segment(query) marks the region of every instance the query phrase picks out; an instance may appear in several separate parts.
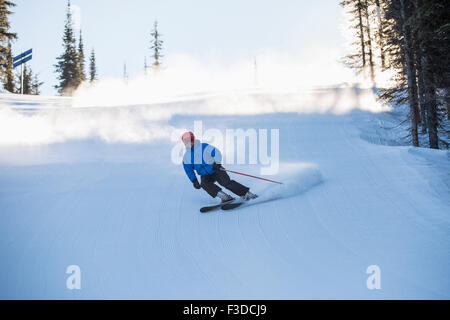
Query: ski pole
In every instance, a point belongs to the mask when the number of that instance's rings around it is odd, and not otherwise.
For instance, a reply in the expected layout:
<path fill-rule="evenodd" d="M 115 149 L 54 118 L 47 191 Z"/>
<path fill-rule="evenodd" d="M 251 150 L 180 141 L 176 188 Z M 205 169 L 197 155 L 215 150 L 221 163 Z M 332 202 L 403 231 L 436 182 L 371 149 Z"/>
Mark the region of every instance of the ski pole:
<path fill-rule="evenodd" d="M 251 177 L 257 179 L 258 179 L 275 183 L 279 184 L 283 184 L 284 183 L 280 182 L 264 178 L 258 177 L 251 175 L 238 172 L 230 170 L 225 170 L 227 169 L 220 168 L 221 171 L 231 172 L 232 173 L 239 174 L 245 176 Z"/>

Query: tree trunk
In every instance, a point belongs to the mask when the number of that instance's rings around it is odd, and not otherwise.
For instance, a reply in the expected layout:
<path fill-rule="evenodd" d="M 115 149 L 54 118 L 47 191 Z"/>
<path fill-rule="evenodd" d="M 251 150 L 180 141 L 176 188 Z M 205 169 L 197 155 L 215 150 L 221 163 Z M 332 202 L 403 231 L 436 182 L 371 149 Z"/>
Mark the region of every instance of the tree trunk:
<path fill-rule="evenodd" d="M 419 30 L 416 35 L 416 44 L 414 48 L 415 54 L 415 64 L 417 67 L 418 94 L 419 98 L 420 114 L 420 121 L 422 128 L 422 133 L 427 133 L 427 104 L 425 98 L 425 80 L 424 71 L 422 67 L 422 56 L 424 55 L 424 51 L 422 42 L 423 38 L 423 33 Z M 420 20 L 420 13 L 419 8 L 421 4 L 418 0 L 414 0 L 413 2 L 415 13 L 416 11 Z"/>
<path fill-rule="evenodd" d="M 446 87 L 444 99 L 447 109 L 447 119 L 450 120 L 450 87 L 448 87 L 447 89 Z"/>
<path fill-rule="evenodd" d="M 377 13 L 378 24 L 378 28 L 379 36 L 378 34 L 380 51 L 381 66 L 382 70 L 385 70 L 386 66 L 386 62 L 384 48 L 383 24 L 383 23 L 381 11 L 380 0 L 375 0 L 376 7 Z"/>
<path fill-rule="evenodd" d="M 374 70 L 375 66 L 374 65 L 372 47 L 371 30 L 370 26 L 369 13 L 367 0 L 365 0 L 364 5 L 364 13 L 366 20 L 367 40 L 368 51 L 369 59 L 370 74 L 371 80 L 373 85 L 375 85 L 375 74 Z"/>
<path fill-rule="evenodd" d="M 421 61 L 421 51 L 419 47 L 419 51 L 415 56 L 416 60 L 415 64 L 417 65 L 417 74 L 418 88 L 418 92 L 420 112 L 420 120 L 422 131 L 421 129 L 422 134 L 427 132 L 427 117 L 426 113 L 427 105 L 425 101 L 425 89 L 424 76 Z"/>
<path fill-rule="evenodd" d="M 430 62 L 431 60 L 428 55 L 426 48 L 423 44 L 427 35 L 426 35 L 421 31 L 419 31 L 417 37 L 418 37 L 420 60 L 417 65 L 419 69 L 419 91 L 422 88 L 422 96 L 423 101 L 421 103 L 426 111 L 426 124 L 428 131 L 430 148 L 437 149 L 439 148 L 438 143 L 438 127 L 437 104 L 437 100 L 435 82 L 434 76 L 432 70 L 430 70 Z M 413 4 L 418 15 L 418 20 L 422 19 L 420 8 L 422 5 L 422 0 L 414 0 Z"/>
<path fill-rule="evenodd" d="M 418 132 L 418 112 L 417 89 L 416 82 L 414 61 L 411 48 L 411 42 L 409 29 L 406 23 L 406 12 L 404 0 L 400 0 L 401 7 L 402 27 L 402 31 L 404 47 L 405 65 L 407 75 L 408 83 L 408 97 L 410 108 L 411 133 L 413 146 L 419 147 Z"/>
<path fill-rule="evenodd" d="M 363 65 L 363 69 L 366 65 L 366 59 L 365 46 L 364 31 L 362 17 L 362 5 L 361 0 L 358 0 L 357 9 L 358 7 L 358 12 L 359 24 L 360 32 L 361 48 Z"/>
<path fill-rule="evenodd" d="M 429 141 L 430 148 L 438 149 L 438 135 L 437 128 L 438 124 L 437 113 L 437 108 L 436 89 L 434 85 L 434 80 L 433 75 L 429 68 L 429 64 L 427 56 L 423 55 L 421 59 L 421 66 L 423 71 L 424 77 L 425 88 L 424 92 L 424 96 L 427 112 L 427 125 L 428 129 Z"/>

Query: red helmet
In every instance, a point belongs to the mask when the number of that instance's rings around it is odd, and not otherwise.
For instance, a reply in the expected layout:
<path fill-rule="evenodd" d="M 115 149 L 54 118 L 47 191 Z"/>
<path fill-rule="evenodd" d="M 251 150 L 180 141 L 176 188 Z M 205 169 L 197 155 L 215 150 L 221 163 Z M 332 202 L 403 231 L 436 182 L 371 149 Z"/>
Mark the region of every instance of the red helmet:
<path fill-rule="evenodd" d="M 182 136 L 182 140 L 185 145 L 188 145 L 193 146 L 195 143 L 195 137 L 193 133 L 189 131 L 190 132 L 185 132 Z"/>

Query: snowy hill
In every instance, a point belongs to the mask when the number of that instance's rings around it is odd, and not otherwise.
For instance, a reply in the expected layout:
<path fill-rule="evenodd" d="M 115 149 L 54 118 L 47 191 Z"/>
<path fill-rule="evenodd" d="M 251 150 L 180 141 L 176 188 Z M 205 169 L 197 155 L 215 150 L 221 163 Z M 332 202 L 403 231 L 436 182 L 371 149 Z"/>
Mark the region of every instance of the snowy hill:
<path fill-rule="evenodd" d="M 144 102 L 131 105 L 92 105 L 81 99 L 28 97 L 0 94 L 0 299 L 104 299 L 301 299 L 305 298 L 334 299 L 450 299 L 450 161 L 448 152 L 396 145 L 397 137 L 379 128 L 395 119 L 373 102 L 370 91 L 336 87 L 298 93 L 240 92 L 199 95 L 152 103 Z M 171 162 L 171 153 L 182 129 L 191 129 L 197 120 L 202 120 L 203 129 L 279 129 L 280 172 L 267 178 L 284 181 L 283 186 L 234 175 L 234 179 L 248 185 L 259 194 L 280 199 L 226 212 L 199 213 L 200 206 L 216 203 L 207 193 L 193 189 L 180 164 Z M 81 268 L 81 290 L 68 290 L 66 268 L 75 264 Z M 381 290 L 369 290 L 366 285 L 369 265 L 378 265 L 381 271 Z M 226 168 L 260 175 L 260 165 L 235 165 Z"/>

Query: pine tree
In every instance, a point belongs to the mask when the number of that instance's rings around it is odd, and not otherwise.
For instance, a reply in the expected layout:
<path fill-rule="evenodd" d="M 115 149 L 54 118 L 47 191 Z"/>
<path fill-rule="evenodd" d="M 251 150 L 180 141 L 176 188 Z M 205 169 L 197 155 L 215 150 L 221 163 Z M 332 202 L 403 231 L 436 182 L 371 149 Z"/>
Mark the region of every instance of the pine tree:
<path fill-rule="evenodd" d="M 30 95 L 39 95 L 40 93 L 40 87 L 44 84 L 39 79 L 37 74 L 34 74 L 32 68 L 27 66 L 25 63 L 23 66 L 23 81 L 22 81 L 20 71 L 16 76 L 17 81 L 16 88 L 17 86 L 16 93 L 22 93 L 22 84 L 23 82 L 23 94 Z"/>
<path fill-rule="evenodd" d="M 13 70 L 13 57 L 12 52 L 11 43 L 9 40 L 8 47 L 7 56 L 5 68 L 5 78 L 6 76 L 4 87 L 7 90 L 12 93 L 15 91 L 15 84 Z"/>
<path fill-rule="evenodd" d="M 76 45 L 76 40 L 74 36 L 72 17 L 70 2 L 69 0 L 67 10 L 66 20 L 63 38 L 63 46 L 64 52 L 57 58 L 58 62 L 55 66 L 58 75 L 59 84 L 55 86 L 59 93 L 63 95 L 71 95 L 76 88 L 80 85 L 81 81 L 78 52 Z"/>
<path fill-rule="evenodd" d="M 382 9 L 381 2 L 380 0 L 375 0 L 376 15 L 377 17 L 378 25 L 378 29 L 376 34 L 377 40 L 377 44 L 380 51 L 381 69 L 383 72 L 386 68 L 386 60 L 384 46 L 385 48 L 384 35 L 384 27 L 383 29 L 384 22 Z"/>
<path fill-rule="evenodd" d="M 375 66 L 373 50 L 372 39 L 372 33 L 371 29 L 370 18 L 369 5 L 368 0 L 364 0 L 366 1 L 362 1 L 363 11 L 363 15 L 365 19 L 365 26 L 366 38 L 367 40 L 366 45 L 368 49 L 367 54 L 368 52 L 369 65 L 370 77 L 373 85 L 375 85 Z"/>
<path fill-rule="evenodd" d="M 127 70 L 127 66 L 126 62 L 124 62 L 123 69 L 123 79 L 125 83 L 127 83 L 129 78 L 129 76 Z"/>
<path fill-rule="evenodd" d="M 31 94 L 32 90 L 32 72 L 31 68 L 28 68 L 25 63 L 24 65 L 23 68 L 23 78 L 24 76 L 23 83 L 23 94 Z"/>
<path fill-rule="evenodd" d="M 413 0 L 414 13 L 409 22 L 413 30 L 417 35 L 417 41 L 418 69 L 420 66 L 420 75 L 423 81 L 423 104 L 426 111 L 426 125 L 428 130 L 429 142 L 430 147 L 435 149 L 439 148 L 438 128 L 440 119 L 438 87 L 445 93 L 445 89 L 450 87 L 450 61 L 448 53 L 450 49 L 449 40 L 441 33 L 446 24 L 450 23 L 450 14 L 444 1 Z"/>
<path fill-rule="evenodd" d="M 413 51 L 414 41 L 408 22 L 411 10 L 405 0 L 400 0 L 400 11 L 402 30 L 402 36 L 404 47 L 405 66 L 408 85 L 408 97 L 410 109 L 411 133 L 413 146 L 419 147 L 418 130 L 418 102 L 416 72 L 416 66 L 414 63 L 414 53 Z"/>
<path fill-rule="evenodd" d="M 416 71 L 418 95 L 419 104 L 420 118 L 420 123 L 422 128 L 421 133 L 425 134 L 427 131 L 427 106 L 425 98 L 425 87 L 426 85 L 424 77 L 424 71 L 422 67 L 422 60 L 421 47 L 417 42 L 414 49 L 415 51 L 415 60 L 414 62 L 416 66 Z M 416 38 L 420 37 L 416 33 Z"/>
<path fill-rule="evenodd" d="M 352 43 L 353 51 L 342 60 L 345 65 L 355 70 L 357 74 L 363 73 L 364 75 L 367 72 L 374 86 L 377 68 L 384 71 L 386 68 L 386 55 L 385 48 L 386 44 L 384 31 L 385 23 L 383 5 L 384 0 L 346 0 L 339 3 L 350 16 L 351 27 L 354 31 L 355 35 L 355 42 Z M 378 59 L 377 52 L 379 52 L 379 61 Z"/>
<path fill-rule="evenodd" d="M 161 54 L 163 41 L 160 39 L 162 35 L 159 33 L 158 28 L 158 23 L 159 22 L 155 21 L 153 30 L 151 33 L 152 38 L 151 41 L 151 45 L 150 49 L 153 51 L 152 56 L 154 60 L 153 64 L 152 64 L 155 69 L 159 69 L 161 63 L 160 59 L 164 56 Z"/>
<path fill-rule="evenodd" d="M 83 41 L 82 32 L 80 29 L 79 39 L 78 54 L 78 64 L 80 80 L 82 82 L 86 80 L 85 63 L 84 45 Z"/>
<path fill-rule="evenodd" d="M 367 60 L 366 35 L 364 21 L 363 22 L 364 14 L 364 0 L 345 0 L 340 3 L 341 6 L 346 9 L 348 13 L 351 17 L 351 22 L 354 24 L 350 27 L 355 30 L 355 34 L 356 40 L 353 44 L 354 46 L 354 53 L 350 54 L 345 57 L 343 61 L 345 65 L 353 69 L 358 73 L 363 72 L 366 67 L 367 63 L 366 58 Z"/>
<path fill-rule="evenodd" d="M 30 74 L 31 70 L 28 68 L 26 64 L 23 64 L 23 80 L 22 78 L 22 74 L 19 70 L 16 77 L 17 81 L 17 93 L 30 94 L 31 94 L 31 80 L 32 75 Z M 23 92 L 22 89 L 22 84 L 23 86 Z"/>
<path fill-rule="evenodd" d="M 144 75 L 147 75 L 148 70 L 147 57 L 144 57 Z"/>
<path fill-rule="evenodd" d="M 415 52 L 415 36 L 408 23 L 408 20 L 411 15 L 411 7 L 409 2 L 394 0 L 383 0 L 381 6 L 384 4 L 383 11 L 385 14 L 383 28 L 383 32 L 385 43 L 386 62 L 396 73 L 394 77 L 395 85 L 390 88 L 382 88 L 380 97 L 387 102 L 398 104 L 407 104 L 410 111 L 408 117 L 410 124 L 410 134 L 413 146 L 419 146 L 418 124 L 420 120 L 419 109 L 417 67 L 415 61 L 416 57 Z"/>
<path fill-rule="evenodd" d="M 40 95 L 40 88 L 44 83 L 39 80 L 37 75 L 36 73 L 33 77 L 33 79 L 31 85 L 31 94 L 34 95 Z"/>
<path fill-rule="evenodd" d="M 90 78 L 89 79 L 91 83 L 97 80 L 97 75 L 96 58 L 94 49 L 92 49 L 90 59 L 89 70 L 90 70 L 89 74 Z"/>
<path fill-rule="evenodd" d="M 430 148 L 439 148 L 440 144 L 448 147 L 448 142 L 439 138 L 439 129 L 443 129 L 441 125 L 450 103 L 448 98 L 450 85 L 450 58 L 448 54 L 450 50 L 450 26 L 447 30 L 445 25 L 449 25 L 450 15 L 444 0 L 381 0 L 385 17 L 383 27 L 383 34 L 385 42 L 386 58 L 391 66 L 396 72 L 394 87 L 382 90 L 383 94 L 381 96 L 384 100 L 395 103 L 408 103 L 410 107 L 411 134 L 414 146 L 419 142 L 416 136 L 416 124 L 420 123 L 422 127 L 421 134 L 428 134 L 428 144 Z"/>
<path fill-rule="evenodd" d="M 428 134 L 428 144 L 430 148 L 449 147 L 450 143 L 440 138 L 440 133 L 449 136 L 449 131 L 444 128 L 450 125 L 443 122 L 450 120 L 450 54 L 450 10 L 448 10 L 448 0 L 347 0 L 340 3 L 352 14 L 353 28 L 357 30 L 355 37 L 360 46 L 356 53 L 347 57 L 350 66 L 360 71 L 368 64 L 372 68 L 371 54 L 370 23 L 375 19 L 375 11 L 379 29 L 375 31 L 374 49 L 380 49 L 381 69 L 385 70 L 387 66 L 395 72 L 393 79 L 394 85 L 389 88 L 380 88 L 380 98 L 395 105 L 402 104 L 408 105 L 410 110 L 407 120 L 410 120 L 410 134 L 413 146 L 419 146 L 419 139 L 418 124 L 422 126 L 421 134 Z M 376 10 L 370 10 L 374 6 Z"/>
<path fill-rule="evenodd" d="M 11 77 L 12 73 L 11 64 L 11 59 L 12 55 L 11 50 L 11 41 L 17 39 L 17 34 L 10 32 L 10 27 L 9 17 L 12 13 L 9 8 L 17 6 L 11 1 L 0 0 L 0 76 L 5 88 L 9 90 L 8 88 L 11 88 Z"/>

